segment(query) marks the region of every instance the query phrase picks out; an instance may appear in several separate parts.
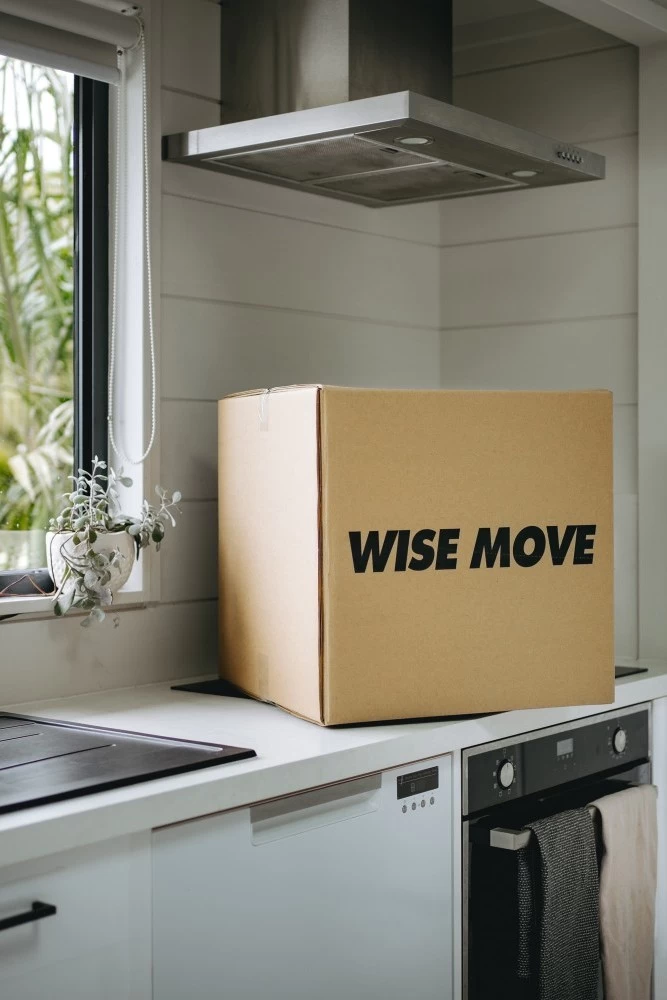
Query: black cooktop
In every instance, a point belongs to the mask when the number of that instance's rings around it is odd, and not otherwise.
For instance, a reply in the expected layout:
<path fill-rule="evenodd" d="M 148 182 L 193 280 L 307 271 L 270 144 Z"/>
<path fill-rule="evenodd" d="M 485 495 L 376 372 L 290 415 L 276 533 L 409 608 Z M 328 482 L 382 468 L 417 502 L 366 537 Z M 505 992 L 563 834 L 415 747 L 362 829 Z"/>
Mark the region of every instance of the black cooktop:
<path fill-rule="evenodd" d="M 256 756 L 253 750 L 230 746 L 184 741 L 50 720 L 44 720 L 4 713 L 0 717 L 0 813 L 48 803 Z"/>

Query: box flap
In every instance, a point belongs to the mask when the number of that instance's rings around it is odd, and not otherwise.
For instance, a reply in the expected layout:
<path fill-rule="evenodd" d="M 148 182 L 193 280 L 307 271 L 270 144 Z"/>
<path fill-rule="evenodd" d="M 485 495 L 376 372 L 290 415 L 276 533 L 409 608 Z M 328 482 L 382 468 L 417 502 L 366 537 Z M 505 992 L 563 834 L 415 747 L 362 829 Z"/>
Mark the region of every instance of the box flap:
<path fill-rule="evenodd" d="M 304 391 L 272 393 L 268 407 L 262 407 L 262 394 L 252 393 L 226 398 L 219 402 L 219 556 L 221 669 L 222 675 L 254 696 L 282 705 L 306 717 L 320 719 L 320 597 L 318 451 L 318 387 L 304 387 Z"/>
<path fill-rule="evenodd" d="M 320 389 L 323 388 L 321 384 L 297 384 L 284 386 L 257 388 L 244 390 L 228 394 L 222 398 L 227 399 L 240 397 L 299 391 L 304 390 Z"/>

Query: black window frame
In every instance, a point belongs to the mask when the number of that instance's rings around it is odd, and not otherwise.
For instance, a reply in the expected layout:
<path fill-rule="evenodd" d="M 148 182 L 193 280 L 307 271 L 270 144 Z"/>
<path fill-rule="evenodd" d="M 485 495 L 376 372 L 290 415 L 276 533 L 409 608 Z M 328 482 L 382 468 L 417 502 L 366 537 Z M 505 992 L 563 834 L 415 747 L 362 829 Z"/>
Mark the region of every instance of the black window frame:
<path fill-rule="evenodd" d="M 75 75 L 73 124 L 74 190 L 74 305 L 73 328 L 74 376 L 73 384 L 74 422 L 73 470 L 90 469 L 95 455 L 104 461 L 108 460 L 108 383 L 109 314 L 109 84 Z M 53 585 L 46 568 L 37 567 L 0 573 L 0 605 L 4 597 L 36 596 L 53 590 Z"/>
<path fill-rule="evenodd" d="M 90 470 L 94 456 L 106 461 L 108 457 L 108 419 L 109 265 L 109 84 L 76 76 L 74 95 L 74 411 L 74 468 Z"/>

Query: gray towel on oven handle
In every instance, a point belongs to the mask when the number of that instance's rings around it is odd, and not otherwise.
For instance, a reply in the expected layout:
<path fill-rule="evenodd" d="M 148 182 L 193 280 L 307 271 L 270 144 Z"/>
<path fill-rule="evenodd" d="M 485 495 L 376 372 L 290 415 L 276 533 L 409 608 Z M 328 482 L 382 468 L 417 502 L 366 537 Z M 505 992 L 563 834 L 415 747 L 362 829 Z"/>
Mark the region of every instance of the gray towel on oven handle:
<path fill-rule="evenodd" d="M 533 872 L 538 925 L 535 945 L 537 953 L 531 965 L 537 972 L 537 1000 L 597 1000 L 599 976 L 599 878 L 593 818 L 587 808 L 566 811 L 526 824 L 532 831 Z"/>
<path fill-rule="evenodd" d="M 531 961 L 533 947 L 535 910 L 533 898 L 534 892 L 534 878 L 532 868 L 532 859 L 530 846 L 516 851 L 516 876 L 518 909 L 516 973 L 520 980 L 530 980 L 532 970 Z"/>

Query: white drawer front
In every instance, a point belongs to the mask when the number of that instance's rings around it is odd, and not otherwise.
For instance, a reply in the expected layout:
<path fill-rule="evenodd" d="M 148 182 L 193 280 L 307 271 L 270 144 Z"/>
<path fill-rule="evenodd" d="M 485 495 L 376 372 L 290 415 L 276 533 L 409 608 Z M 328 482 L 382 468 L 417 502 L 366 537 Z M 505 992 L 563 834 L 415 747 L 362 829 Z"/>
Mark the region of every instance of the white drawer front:
<path fill-rule="evenodd" d="M 22 925 L 0 930 L 0 996 L 5 1000 L 148 1000 L 150 996 L 150 844 L 148 835 L 138 838 L 124 838 L 96 848 L 69 852 L 24 865 L 0 870 L 0 921 L 28 912 L 36 901 L 54 906 L 57 913 Z"/>

